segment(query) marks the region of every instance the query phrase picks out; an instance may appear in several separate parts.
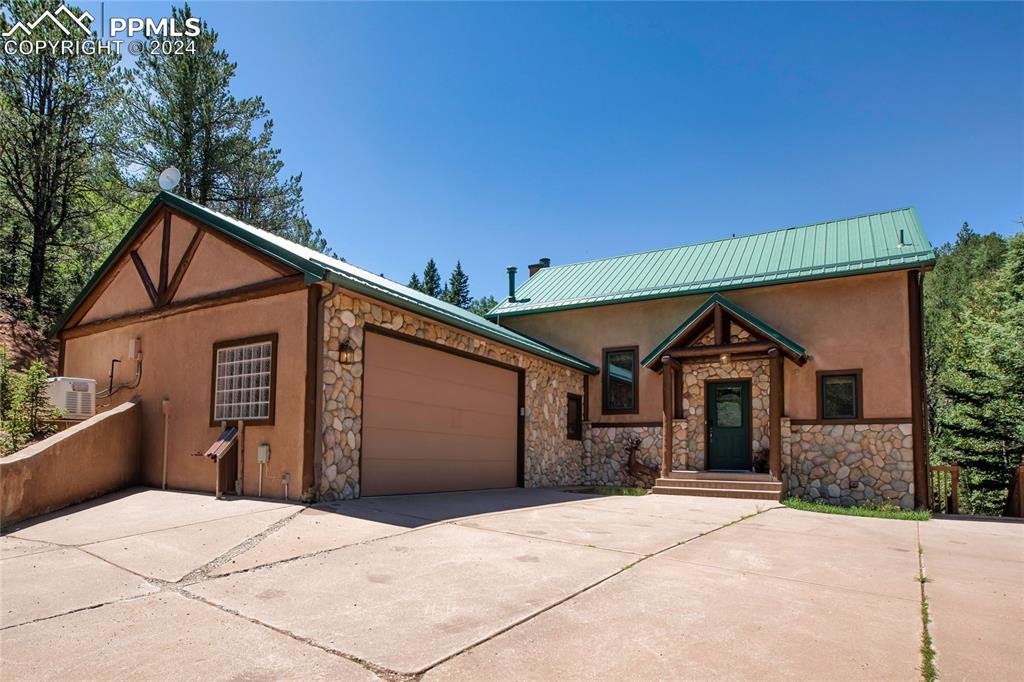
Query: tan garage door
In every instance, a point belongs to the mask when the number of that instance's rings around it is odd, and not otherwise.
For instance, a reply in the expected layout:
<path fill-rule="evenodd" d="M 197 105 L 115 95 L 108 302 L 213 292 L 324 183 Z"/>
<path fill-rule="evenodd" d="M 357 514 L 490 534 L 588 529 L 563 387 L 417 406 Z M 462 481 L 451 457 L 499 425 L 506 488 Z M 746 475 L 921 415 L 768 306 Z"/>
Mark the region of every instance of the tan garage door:
<path fill-rule="evenodd" d="M 376 333 L 367 333 L 364 348 L 365 365 L 361 486 L 362 495 L 377 495 L 509 487 L 517 485 L 518 376 L 516 372 Z"/>

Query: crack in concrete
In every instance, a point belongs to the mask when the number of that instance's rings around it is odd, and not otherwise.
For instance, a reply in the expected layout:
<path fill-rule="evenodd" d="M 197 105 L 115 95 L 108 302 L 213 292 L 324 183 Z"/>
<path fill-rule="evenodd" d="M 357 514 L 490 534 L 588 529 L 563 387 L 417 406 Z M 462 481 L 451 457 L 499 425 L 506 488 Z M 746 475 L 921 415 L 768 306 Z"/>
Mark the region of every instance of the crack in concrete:
<path fill-rule="evenodd" d="M 429 671 L 506 633 L 561 605 L 566 603 L 616 577 L 640 564 L 675 548 L 697 540 L 708 535 L 742 522 L 770 510 L 758 508 L 756 511 L 692 537 L 687 538 L 655 552 L 645 555 L 602 578 L 530 614 L 451 654 L 438 660 L 414 674 L 411 678 L 418 680 Z"/>
<path fill-rule="evenodd" d="M 159 591 L 116 599 L 6 627 L 1 630 L 59 618 L 79 612 L 146 598 L 169 592 L 207 605 L 226 613 L 359 665 L 375 675 L 391 682 L 415 682 L 432 669 L 497 637 L 593 589 L 645 561 L 675 548 L 779 507 L 758 508 L 752 513 L 669 545 L 654 552 L 643 554 L 588 545 L 552 538 L 544 538 L 507 531 L 463 525 L 463 517 L 436 520 L 369 506 L 374 511 L 424 520 L 428 523 L 393 534 L 279 560 L 213 577 L 210 572 L 255 546 L 287 525 L 311 505 L 304 505 L 301 509 L 266 528 L 176 581 L 172 582 L 141 574 L 88 551 L 85 547 L 96 542 L 68 545 L 46 542 L 59 548 L 74 548 L 140 578 Z M 453 525 L 499 533 L 532 540 L 543 540 L 616 552 L 638 558 L 615 571 L 526 616 L 519 619 L 413 673 L 395 671 L 289 631 L 248 616 L 228 607 L 210 601 L 185 589 L 199 583 L 272 567 L 352 547 L 376 542 L 443 525 Z M 518 512 L 536 505 L 472 515 L 473 518 L 484 518 Z M 201 521 L 112 539 L 120 539 L 210 522 Z M 546 504 L 542 506 L 577 505 L 595 498 L 580 499 Z M 235 518 L 247 514 L 239 514 L 223 518 Z"/>

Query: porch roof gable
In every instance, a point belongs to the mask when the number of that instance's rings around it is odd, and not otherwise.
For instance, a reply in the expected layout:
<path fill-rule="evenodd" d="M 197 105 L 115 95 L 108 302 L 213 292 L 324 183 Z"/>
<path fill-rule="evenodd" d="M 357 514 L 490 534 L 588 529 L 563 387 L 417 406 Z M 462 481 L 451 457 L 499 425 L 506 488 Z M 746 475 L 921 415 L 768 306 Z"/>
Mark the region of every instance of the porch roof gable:
<path fill-rule="evenodd" d="M 644 358 L 640 364 L 651 369 L 658 364 L 663 353 L 689 332 L 693 331 L 712 307 L 719 305 L 732 316 L 745 323 L 768 339 L 778 344 L 783 351 L 795 360 L 803 359 L 807 353 L 804 348 L 766 323 L 718 293 L 714 293 Z"/>

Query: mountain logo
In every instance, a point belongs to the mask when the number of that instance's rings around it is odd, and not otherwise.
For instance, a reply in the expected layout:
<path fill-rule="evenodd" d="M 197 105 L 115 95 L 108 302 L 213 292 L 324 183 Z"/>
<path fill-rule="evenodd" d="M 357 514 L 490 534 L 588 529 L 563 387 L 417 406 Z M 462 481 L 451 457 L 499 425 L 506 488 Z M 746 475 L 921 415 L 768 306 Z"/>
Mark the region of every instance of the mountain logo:
<path fill-rule="evenodd" d="M 23 32 L 25 36 L 30 36 L 35 29 L 46 19 L 50 21 L 66 35 L 71 37 L 72 31 L 69 26 L 76 27 L 86 34 L 90 35 L 90 26 L 94 18 L 88 11 L 83 11 L 81 15 L 76 16 L 72 11 L 62 4 L 55 12 L 45 11 L 33 21 L 27 24 L 19 20 L 12 28 L 2 34 L 5 38 L 13 36 L 19 30 Z M 67 25 L 57 17 L 62 16 Z"/>

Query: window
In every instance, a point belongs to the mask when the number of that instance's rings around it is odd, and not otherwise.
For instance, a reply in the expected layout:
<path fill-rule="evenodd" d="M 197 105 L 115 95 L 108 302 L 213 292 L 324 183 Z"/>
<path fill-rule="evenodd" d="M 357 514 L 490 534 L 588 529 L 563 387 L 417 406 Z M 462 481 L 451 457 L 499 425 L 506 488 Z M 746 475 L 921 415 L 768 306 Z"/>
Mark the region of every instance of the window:
<path fill-rule="evenodd" d="M 603 413 L 610 414 L 637 413 L 638 409 L 638 393 L 637 389 L 638 371 L 638 348 L 634 347 L 605 349 L 603 353 Z"/>
<path fill-rule="evenodd" d="M 249 423 L 262 424 L 273 424 L 275 407 L 274 400 L 276 377 L 276 356 L 277 334 L 259 337 L 221 342 L 214 345 L 214 371 L 211 406 L 211 425 L 217 425 L 221 422 L 243 420 Z"/>
<path fill-rule="evenodd" d="M 819 392 L 819 419 L 826 420 L 850 420 L 862 418 L 861 370 L 838 370 L 818 372 Z"/>
<path fill-rule="evenodd" d="M 567 401 L 567 438 L 571 440 L 582 440 L 583 402 L 581 395 L 569 393 Z"/>

